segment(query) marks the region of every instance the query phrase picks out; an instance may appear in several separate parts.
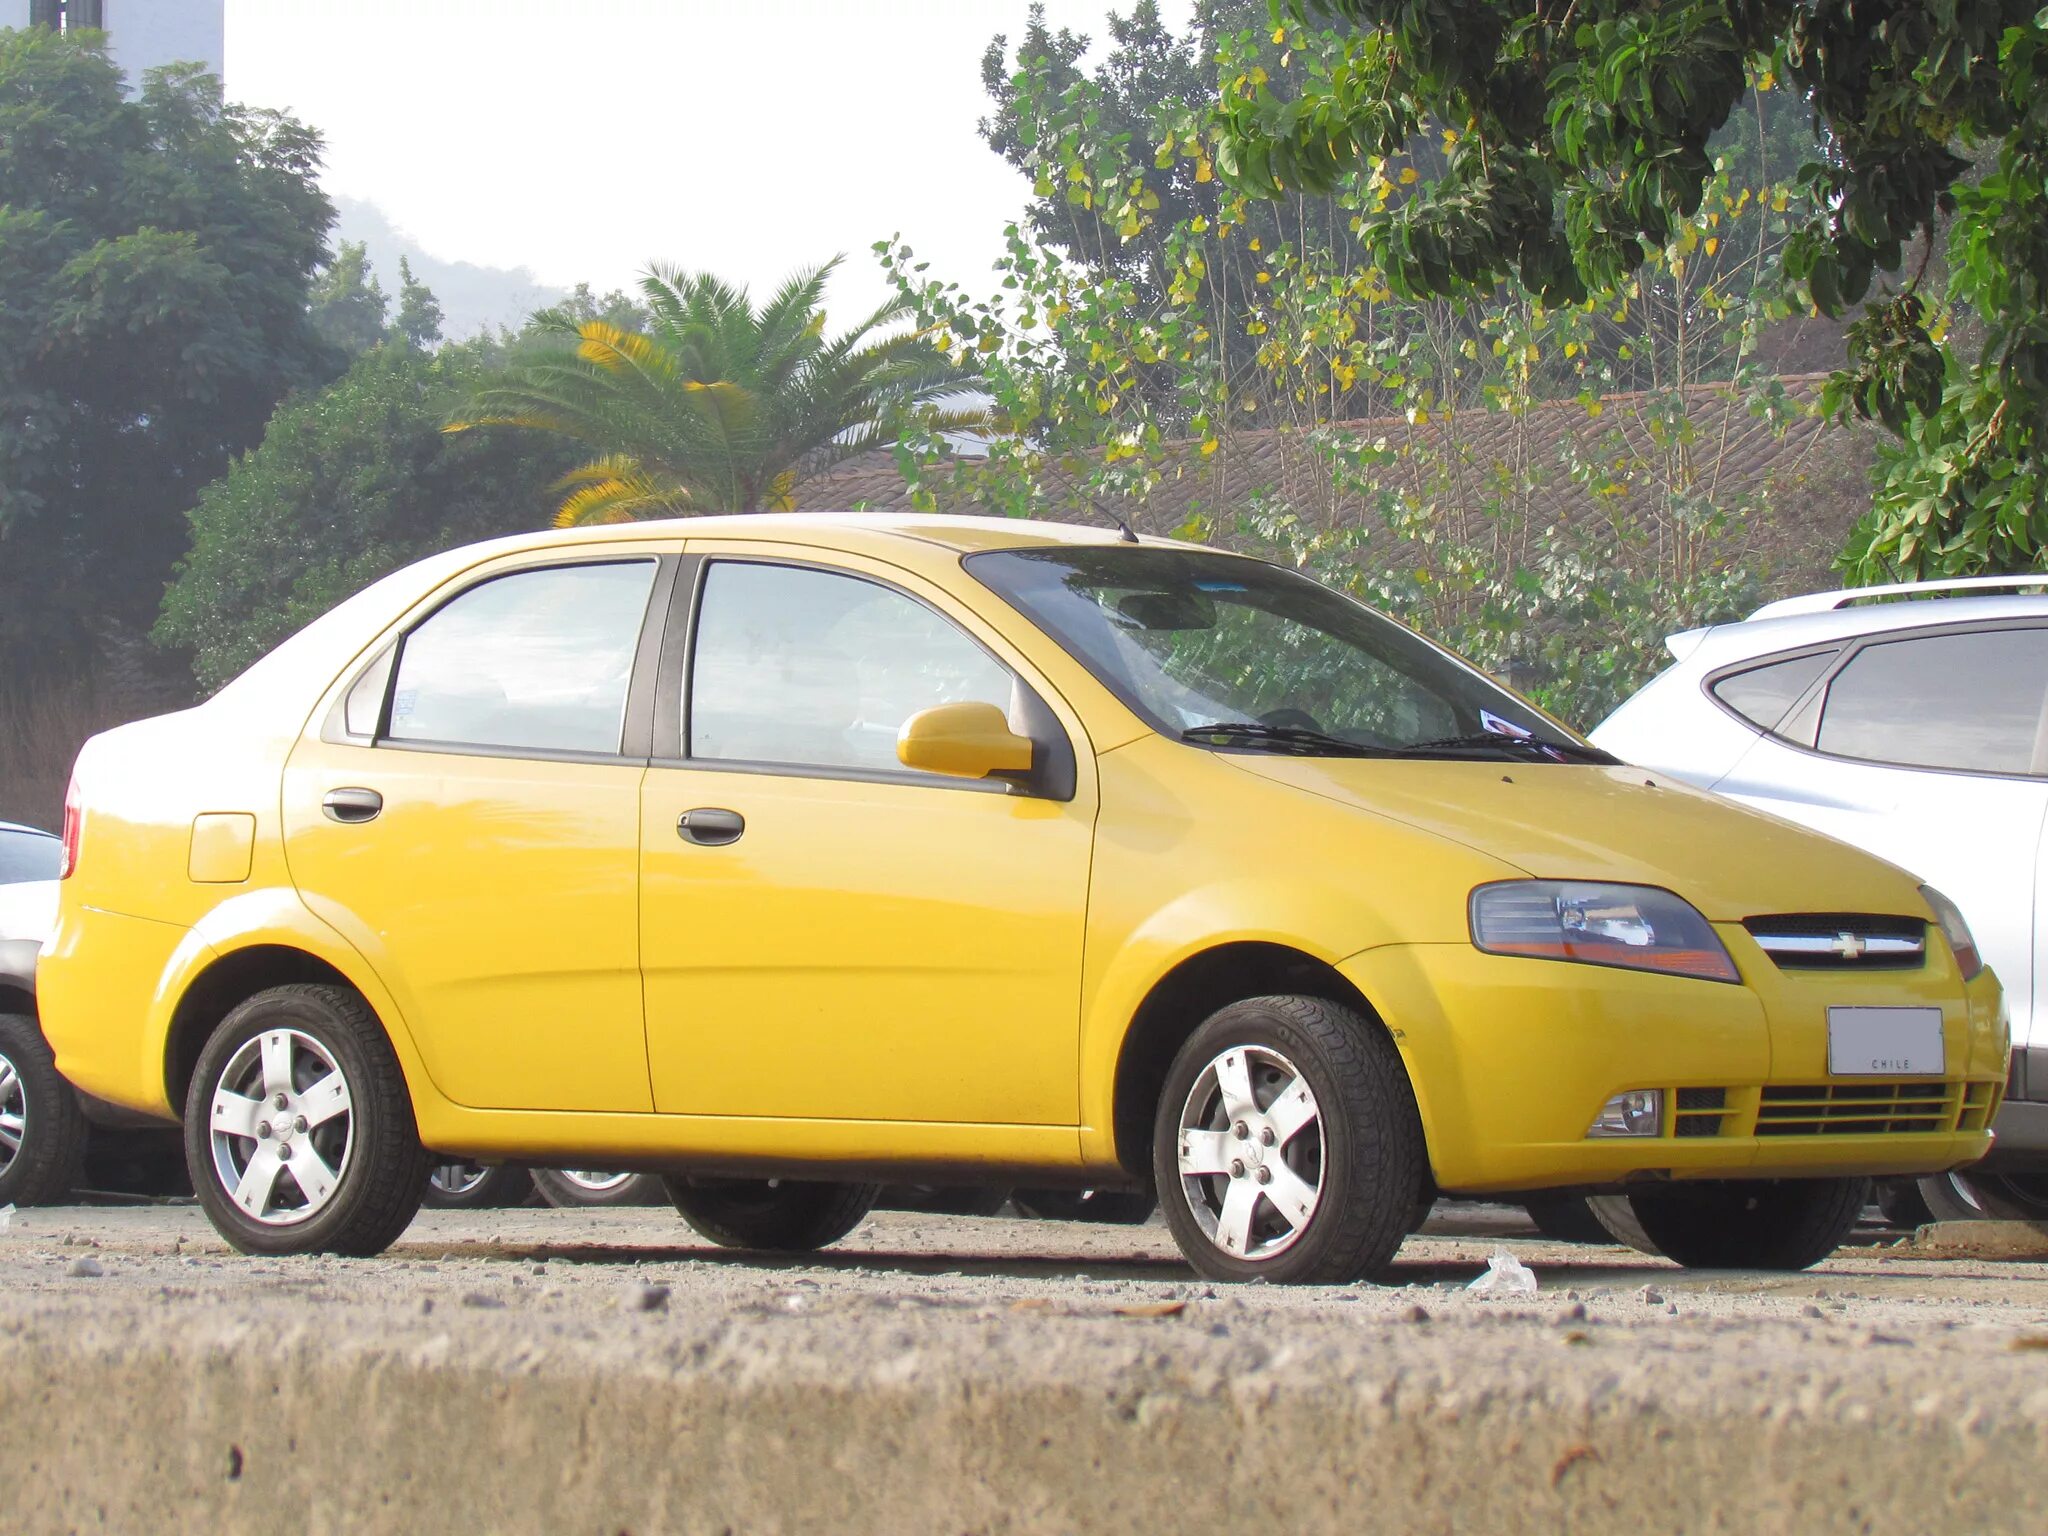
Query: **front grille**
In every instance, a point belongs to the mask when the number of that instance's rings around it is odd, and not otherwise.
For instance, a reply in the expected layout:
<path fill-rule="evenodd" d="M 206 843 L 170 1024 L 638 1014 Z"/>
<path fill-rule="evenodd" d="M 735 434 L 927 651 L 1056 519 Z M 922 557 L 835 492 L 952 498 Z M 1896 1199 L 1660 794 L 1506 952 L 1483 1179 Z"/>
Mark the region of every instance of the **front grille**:
<path fill-rule="evenodd" d="M 1760 1137 L 1838 1134 L 1890 1134 L 1948 1131 L 1956 1125 L 1958 1101 L 1963 1085 L 1955 1082 L 1921 1081 L 1767 1086 L 1762 1089 L 1755 1134 Z"/>
<path fill-rule="evenodd" d="M 1675 1095 L 1673 1134 L 1678 1137 L 1710 1137 L 1721 1134 L 1726 1108 L 1726 1090 L 1722 1088 L 1694 1088 L 1677 1088 Z"/>
<path fill-rule="evenodd" d="M 1997 1085 L 1989 1082 L 1972 1082 L 1964 1085 L 1963 1104 L 1956 1129 L 1967 1132 L 1987 1129 L 1995 1116 L 2002 1096 Z"/>
<path fill-rule="evenodd" d="M 1926 924 L 1919 919 L 1879 915 L 1837 913 L 1772 915 L 1746 919 L 1744 924 L 1760 947 L 1781 969 L 1847 971 L 1920 968 L 1926 961 Z"/>

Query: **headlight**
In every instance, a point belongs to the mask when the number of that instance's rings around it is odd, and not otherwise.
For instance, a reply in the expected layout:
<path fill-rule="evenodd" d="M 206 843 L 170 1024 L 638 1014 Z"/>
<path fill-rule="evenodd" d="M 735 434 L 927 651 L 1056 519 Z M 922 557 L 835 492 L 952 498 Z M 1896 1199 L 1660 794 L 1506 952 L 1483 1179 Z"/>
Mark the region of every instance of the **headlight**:
<path fill-rule="evenodd" d="M 1667 973 L 1726 982 L 1740 982 L 1739 974 L 1724 945 L 1700 912 L 1670 891 L 1644 886 L 1564 881 L 1524 880 L 1484 885 L 1472 892 L 1470 922 L 1474 946 L 1487 953 L 1542 958 Z"/>
<path fill-rule="evenodd" d="M 1931 909 L 1953 952 L 1963 979 L 1971 980 L 1983 971 L 1984 964 L 1969 927 L 1961 912 L 1950 899 L 1931 886 L 1923 885 L 1918 888 Z"/>

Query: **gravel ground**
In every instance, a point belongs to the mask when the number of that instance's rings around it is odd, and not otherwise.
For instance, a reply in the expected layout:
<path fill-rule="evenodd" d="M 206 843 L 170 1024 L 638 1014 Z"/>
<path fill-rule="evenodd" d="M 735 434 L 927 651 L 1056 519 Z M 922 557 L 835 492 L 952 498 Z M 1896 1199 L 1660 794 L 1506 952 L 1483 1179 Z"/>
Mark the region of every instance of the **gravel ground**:
<path fill-rule="evenodd" d="M 0 1484 L 24 1530 L 115 1529 L 174 1510 L 222 1531 L 276 1529 L 280 1501 L 307 1512 L 293 1532 L 429 1529 L 446 1517 L 479 1529 L 605 1532 L 806 1530 L 1143 1530 L 1163 1525 L 1187 1496 L 1306 1530 L 1350 1528 L 1369 1510 L 1403 1530 L 2029 1531 L 2048 1526 L 2048 1265 L 1925 1254 L 1874 1235 L 1806 1274 L 1691 1274 L 1622 1249 L 1552 1245 L 1500 1208 L 1444 1206 L 1404 1249 L 1388 1287 L 1211 1287 L 1184 1268 L 1161 1224 L 1129 1228 L 878 1213 L 840 1246 L 790 1262 L 710 1250 L 664 1210 L 428 1212 L 379 1260 L 259 1260 L 229 1253 L 192 1205 L 23 1210 L 0 1236 Z M 1537 1273 L 1535 1297 L 1480 1297 L 1465 1289 L 1501 1248 Z"/>

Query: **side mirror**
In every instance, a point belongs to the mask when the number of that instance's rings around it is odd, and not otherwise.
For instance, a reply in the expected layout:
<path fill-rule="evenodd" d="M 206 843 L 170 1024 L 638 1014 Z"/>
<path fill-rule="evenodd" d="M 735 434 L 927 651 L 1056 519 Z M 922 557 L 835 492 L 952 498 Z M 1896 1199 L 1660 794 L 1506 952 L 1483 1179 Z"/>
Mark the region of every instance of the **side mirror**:
<path fill-rule="evenodd" d="M 999 774 L 1028 772 L 1033 767 L 1034 747 L 1032 741 L 1013 732 L 1003 711 L 987 702 L 957 702 L 926 709 L 908 718 L 899 730 L 896 755 L 903 765 L 914 770 L 973 779 Z"/>

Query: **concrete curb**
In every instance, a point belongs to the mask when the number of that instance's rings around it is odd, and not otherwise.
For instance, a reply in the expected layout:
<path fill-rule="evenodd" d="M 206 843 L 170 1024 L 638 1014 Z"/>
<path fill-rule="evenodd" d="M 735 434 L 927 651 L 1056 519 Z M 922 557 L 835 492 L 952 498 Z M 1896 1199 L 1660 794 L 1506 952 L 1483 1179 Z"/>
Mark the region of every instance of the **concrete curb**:
<path fill-rule="evenodd" d="M 1295 1351 L 1207 1360 L 1178 1324 L 1092 1324 L 1085 1366 L 1066 1381 L 1006 1356 L 972 1371 L 951 1354 L 880 1334 L 850 1372 L 816 1341 L 765 1348 L 745 1337 L 613 1363 L 522 1347 L 504 1331 L 398 1329 L 382 1347 L 331 1343 L 315 1321 L 291 1331 L 217 1325 L 166 1342 L 82 1343 L 76 1329 L 15 1321 L 0 1336 L 0 1479 L 10 1532 L 207 1530 L 217 1536 L 405 1532 L 689 1533 L 1146 1532 L 1193 1524 L 1297 1532 L 1619 1533 L 2040 1532 L 2048 1377 L 2037 1357 L 2007 1356 L 1982 1380 L 1989 1409 L 1950 1393 L 1934 1411 L 1885 1376 L 1943 1384 L 1939 1355 L 1887 1350 L 1886 1370 L 1854 1380 L 1760 1359 L 1735 1390 L 1701 1394 L 1674 1371 L 1667 1391 L 1607 1350 L 1573 1350 L 1564 1381 L 1545 1384 L 1522 1359 L 1504 1358 L 1491 1378 L 1448 1384 L 1428 1326 L 1383 1333 L 1377 1367 L 1333 1369 Z"/>

